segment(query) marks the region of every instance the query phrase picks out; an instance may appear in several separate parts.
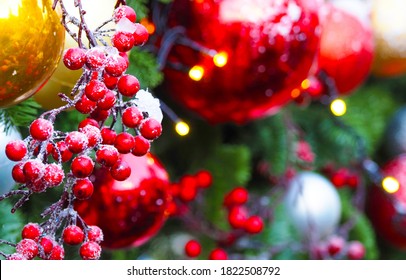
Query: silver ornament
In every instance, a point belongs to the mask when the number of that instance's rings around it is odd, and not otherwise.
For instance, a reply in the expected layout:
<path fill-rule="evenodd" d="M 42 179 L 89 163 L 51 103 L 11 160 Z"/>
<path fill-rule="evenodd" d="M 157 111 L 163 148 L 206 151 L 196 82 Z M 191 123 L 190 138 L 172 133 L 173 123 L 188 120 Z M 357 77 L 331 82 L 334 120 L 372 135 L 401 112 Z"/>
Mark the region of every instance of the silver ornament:
<path fill-rule="evenodd" d="M 297 175 L 290 181 L 287 192 L 284 198 L 284 204 L 288 217 L 299 233 L 301 237 L 308 240 L 315 241 L 322 239 L 332 234 L 335 230 L 339 222 L 341 214 L 341 202 L 337 191 L 333 185 L 325 178 L 317 173 L 309 172 L 302 172 Z"/>
<path fill-rule="evenodd" d="M 15 128 L 11 128 L 8 133 L 4 132 L 4 125 L 0 123 L 0 195 L 6 193 L 11 190 L 14 185 L 16 184 L 12 177 L 11 171 L 13 167 L 16 163 L 8 159 L 5 153 L 5 148 L 8 142 L 15 140 L 20 140 L 22 139 L 21 135 Z"/>

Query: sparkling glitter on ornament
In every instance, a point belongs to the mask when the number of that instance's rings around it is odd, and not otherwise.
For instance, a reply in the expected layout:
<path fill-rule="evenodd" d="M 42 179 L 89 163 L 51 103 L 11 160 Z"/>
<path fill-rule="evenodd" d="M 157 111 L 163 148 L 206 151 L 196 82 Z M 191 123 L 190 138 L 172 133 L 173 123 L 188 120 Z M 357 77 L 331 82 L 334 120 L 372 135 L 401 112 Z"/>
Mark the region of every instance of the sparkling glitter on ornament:
<path fill-rule="evenodd" d="M 63 48 L 65 31 L 60 22 L 60 14 L 56 11 L 52 10 L 52 5 L 53 1 L 49 0 L 40 1 L 26 0 L 7 0 L 0 3 L 0 107 L 7 107 L 19 103 L 33 95 L 49 78 L 56 68 L 62 53 Z"/>
<path fill-rule="evenodd" d="M 117 181 L 112 178 L 107 170 L 101 169 L 95 172 L 94 185 L 94 192 L 92 196 L 89 200 L 78 202 L 75 206 L 79 213 L 88 224 L 100 226 L 104 234 L 104 239 L 102 246 L 106 248 L 115 249 L 139 246 L 146 242 L 157 233 L 164 223 L 167 217 L 167 204 L 170 199 L 168 188 L 169 184 L 167 173 L 156 157 L 149 154 L 147 156 L 137 157 L 131 154 L 127 154 L 120 157 L 124 160 L 131 166 L 131 175 L 126 181 Z"/>
<path fill-rule="evenodd" d="M 341 215 L 341 202 L 336 189 L 327 179 L 317 173 L 309 172 L 302 172 L 294 177 L 289 184 L 288 190 L 284 199 L 284 203 L 287 214 L 293 224 L 297 229 L 300 235 L 304 238 L 312 240 L 319 240 L 333 233 L 337 226 Z"/>
<path fill-rule="evenodd" d="M 215 52 L 223 52 L 227 54 L 227 63 L 222 67 L 216 67 L 212 56 L 195 50 L 188 46 L 178 44 L 172 50 L 167 61 L 183 65 L 188 69 L 197 66 L 201 67 L 198 77 L 194 75 L 192 80 L 187 73 L 166 67 L 164 71 L 166 84 L 173 99 L 212 123 L 234 122 L 240 124 L 276 113 L 282 107 L 292 99 L 291 92 L 307 77 L 318 47 L 319 35 L 318 16 L 315 7 L 308 7 L 316 1 L 286 0 L 277 1 L 273 0 L 203 0 L 199 1 L 175 0 L 169 16 L 169 27 L 180 26 L 185 27 L 185 37 Z"/>

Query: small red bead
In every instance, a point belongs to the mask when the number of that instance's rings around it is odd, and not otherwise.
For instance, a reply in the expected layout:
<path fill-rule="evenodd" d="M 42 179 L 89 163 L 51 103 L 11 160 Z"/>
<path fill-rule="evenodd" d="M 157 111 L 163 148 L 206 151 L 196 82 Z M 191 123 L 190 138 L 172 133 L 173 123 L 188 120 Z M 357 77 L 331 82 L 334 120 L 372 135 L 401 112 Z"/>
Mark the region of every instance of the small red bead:
<path fill-rule="evenodd" d="M 32 182 L 42 177 L 44 170 L 45 166 L 44 165 L 41 161 L 37 160 L 30 160 L 26 162 L 23 167 L 23 170 L 25 177 L 27 180 Z"/>
<path fill-rule="evenodd" d="M 42 232 L 42 230 L 38 223 L 27 223 L 23 228 L 21 235 L 23 239 L 31 239 L 37 242 Z"/>
<path fill-rule="evenodd" d="M 35 139 L 40 141 L 44 141 L 48 139 L 52 136 L 53 130 L 53 126 L 52 122 L 49 121 L 42 118 L 41 118 L 34 120 L 31 124 L 29 130 L 31 136 Z"/>
<path fill-rule="evenodd" d="M 119 157 L 119 153 L 117 149 L 113 146 L 109 145 L 102 145 L 96 153 L 96 161 L 100 164 L 107 167 L 111 167 L 112 166 L 117 162 Z"/>
<path fill-rule="evenodd" d="M 205 170 L 201 170 L 197 172 L 194 177 L 195 177 L 197 184 L 198 187 L 201 188 L 209 188 L 212 184 L 213 180 L 212 175 L 209 171 Z"/>
<path fill-rule="evenodd" d="M 26 258 L 30 260 L 36 257 L 38 254 L 39 249 L 36 241 L 29 239 L 22 239 L 16 246 L 16 251 L 17 253 L 22 255 Z"/>
<path fill-rule="evenodd" d="M 97 70 L 103 66 L 104 66 L 106 60 L 106 56 L 102 48 L 95 47 L 88 50 L 86 54 L 86 64 L 90 70 Z"/>
<path fill-rule="evenodd" d="M 84 200 L 88 199 L 92 196 L 94 189 L 93 183 L 88 179 L 86 178 L 82 179 L 77 179 L 76 181 L 72 187 L 72 191 L 75 197 L 80 200 Z"/>
<path fill-rule="evenodd" d="M 152 118 L 148 118 L 143 121 L 142 122 L 140 126 L 140 132 L 142 136 L 149 140 L 153 140 L 157 138 L 161 135 L 162 131 L 162 126 L 160 122 Z"/>
<path fill-rule="evenodd" d="M 90 157 L 82 155 L 77 157 L 72 161 L 71 168 L 72 174 L 77 178 L 86 178 L 86 177 L 90 176 L 93 171 L 94 167 L 94 163 L 92 159 Z"/>
<path fill-rule="evenodd" d="M 115 22 L 116 23 L 120 21 L 121 19 L 125 17 L 126 18 L 132 22 L 134 23 L 136 20 L 136 14 L 134 10 L 134 9 L 129 6 L 125 5 L 121 5 L 123 6 L 120 6 L 114 10 L 113 18 Z"/>
<path fill-rule="evenodd" d="M 134 46 L 141 46 L 145 44 L 148 40 L 149 39 L 149 35 L 148 31 L 145 26 L 141 25 L 143 24 L 135 23 L 136 28 L 133 34 L 134 40 Z"/>
<path fill-rule="evenodd" d="M 336 236 L 332 236 L 328 241 L 327 246 L 327 250 L 330 255 L 330 256 L 334 256 L 341 252 L 342 251 L 344 247 L 346 242 L 345 241 L 342 237 Z"/>
<path fill-rule="evenodd" d="M 118 134 L 115 139 L 114 145 L 117 149 L 119 153 L 124 154 L 130 153 L 134 146 L 134 137 L 130 134 L 126 132 L 121 132 L 123 133 Z"/>
<path fill-rule="evenodd" d="M 263 229 L 264 226 L 262 218 L 258 216 L 250 216 L 246 221 L 244 227 L 245 231 L 250 234 L 256 234 L 260 233 Z"/>
<path fill-rule="evenodd" d="M 150 150 L 150 145 L 151 147 L 150 141 L 144 138 L 143 136 L 138 135 L 134 137 L 134 146 L 132 152 L 133 155 L 138 156 L 143 156 L 147 154 Z"/>
<path fill-rule="evenodd" d="M 185 244 L 185 248 L 184 248 L 186 256 L 193 257 L 193 258 L 199 256 L 201 252 L 201 245 L 198 241 L 194 240 L 190 240 Z"/>
<path fill-rule="evenodd" d="M 340 169 L 334 172 L 333 173 L 331 176 L 331 181 L 335 187 L 340 188 L 346 185 L 349 172 L 347 169 L 343 168 Z"/>
<path fill-rule="evenodd" d="M 228 259 L 228 255 L 227 255 L 226 251 L 220 248 L 216 248 L 212 250 L 209 255 L 209 260 L 226 260 Z"/>
<path fill-rule="evenodd" d="M 112 55 L 107 58 L 107 61 L 105 67 L 105 72 L 109 74 L 110 76 L 117 77 L 122 75 L 127 69 L 127 62 L 125 58 L 120 55 Z M 130 48 L 131 49 L 132 45 Z"/>
<path fill-rule="evenodd" d="M 13 140 L 15 141 L 10 141 L 6 146 L 5 151 L 7 158 L 13 161 L 18 161 L 22 160 L 25 156 L 27 152 L 27 148 L 25 142 L 21 140 Z"/>
<path fill-rule="evenodd" d="M 125 74 L 119 78 L 117 85 L 118 91 L 124 96 L 131 97 L 135 95 L 139 90 L 140 88 L 140 84 L 138 80 L 135 76 L 127 74 Z"/>
<path fill-rule="evenodd" d="M 24 162 L 20 162 L 13 167 L 12 172 L 12 178 L 18 183 L 26 183 L 28 180 L 25 175 L 23 170 Z"/>
<path fill-rule="evenodd" d="M 183 202 L 187 203 L 192 201 L 196 198 L 197 194 L 197 183 L 194 177 L 190 175 L 184 175 L 180 180 L 179 184 L 180 188 L 179 197 Z"/>
<path fill-rule="evenodd" d="M 44 257 L 47 256 L 51 253 L 54 246 L 54 242 L 55 242 L 52 238 L 48 236 L 43 236 L 45 237 L 42 237 L 39 243 L 39 247 L 40 255 L 42 258 L 46 258 Z"/>
<path fill-rule="evenodd" d="M 101 248 L 99 244 L 95 242 L 91 241 L 90 241 L 82 244 L 79 251 L 82 258 L 82 259 L 87 260 L 96 260 L 100 258 L 101 252 Z"/>
<path fill-rule="evenodd" d="M 224 201 L 224 205 L 228 207 L 230 207 L 236 205 L 240 205 L 245 204 L 248 200 L 248 192 L 245 188 L 241 187 L 237 187 L 233 189 L 227 194 L 226 195 Z"/>
<path fill-rule="evenodd" d="M 91 241 L 95 242 L 100 243 L 102 242 L 104 237 L 103 234 L 102 230 L 97 226 L 95 225 L 91 225 L 93 226 L 89 226 L 89 229 L 87 233 L 88 235 L 88 240 Z"/>
<path fill-rule="evenodd" d="M 116 164 L 111 167 L 110 172 L 111 176 L 116 180 L 119 181 L 123 181 L 127 179 L 131 174 L 131 168 L 126 161 L 122 160 L 119 160 Z"/>
<path fill-rule="evenodd" d="M 44 172 L 43 179 L 47 187 L 53 187 L 57 186 L 61 184 L 64 178 L 64 172 L 62 168 L 57 164 L 53 163 L 51 164 L 47 164 L 45 167 Z"/>
<path fill-rule="evenodd" d="M 84 65 L 86 61 L 86 54 L 84 50 L 80 48 L 76 47 L 74 48 L 70 48 L 64 51 L 63 58 L 63 62 L 66 67 L 71 70 L 76 70 L 81 69 Z"/>
<path fill-rule="evenodd" d="M 114 145 L 115 140 L 117 135 L 115 131 L 106 127 L 104 127 L 101 129 L 102 143 L 103 144 Z"/>
<path fill-rule="evenodd" d="M 246 209 L 246 208 L 239 206 L 235 206 L 231 208 L 228 215 L 228 221 L 231 226 L 236 229 L 245 228 L 245 225 L 248 217 L 248 213 Z"/>
<path fill-rule="evenodd" d="M 90 115 L 90 116 L 98 121 L 104 121 L 108 118 L 110 114 L 110 110 L 104 110 L 100 108 L 96 108 Z"/>
<path fill-rule="evenodd" d="M 83 133 L 76 131 L 72 131 L 66 136 L 65 141 L 67 145 L 69 150 L 73 153 L 79 153 L 83 151 L 88 147 L 89 141 L 86 135 Z"/>
<path fill-rule="evenodd" d="M 66 244 L 72 245 L 76 245 L 81 244 L 84 240 L 84 234 L 81 228 L 75 225 L 68 225 L 63 231 L 63 239 Z"/>
<path fill-rule="evenodd" d="M 111 90 L 115 88 L 117 84 L 119 78 L 117 77 L 112 76 L 107 73 L 103 73 L 103 81 L 108 89 L 112 89 Z"/>
<path fill-rule="evenodd" d="M 128 127 L 133 128 L 139 126 L 141 122 L 143 119 L 143 115 L 142 113 L 137 107 L 133 106 L 128 108 L 127 108 L 123 111 L 122 118 L 123 124 Z"/>

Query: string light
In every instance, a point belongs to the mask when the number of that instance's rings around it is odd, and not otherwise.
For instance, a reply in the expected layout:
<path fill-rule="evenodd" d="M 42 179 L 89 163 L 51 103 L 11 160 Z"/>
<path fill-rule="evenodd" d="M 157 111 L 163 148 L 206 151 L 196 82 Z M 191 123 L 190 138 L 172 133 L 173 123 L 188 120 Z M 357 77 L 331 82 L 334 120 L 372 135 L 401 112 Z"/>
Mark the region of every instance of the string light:
<path fill-rule="evenodd" d="M 397 179 L 393 177 L 389 176 L 387 177 L 385 177 L 382 181 L 382 185 L 385 191 L 391 194 L 392 194 L 398 191 L 400 187 L 400 185 Z"/>
<path fill-rule="evenodd" d="M 189 126 L 186 122 L 182 121 L 178 121 L 175 126 L 176 133 L 177 132 L 180 136 L 184 136 L 188 135 L 190 131 L 190 127 Z"/>
<path fill-rule="evenodd" d="M 298 88 L 296 88 L 291 91 L 291 96 L 292 98 L 296 98 L 300 96 L 301 92 Z"/>
<path fill-rule="evenodd" d="M 301 86 L 302 89 L 305 90 L 309 88 L 311 83 L 309 79 L 306 79 L 302 81 Z"/>
<path fill-rule="evenodd" d="M 342 116 L 346 113 L 347 109 L 347 106 L 345 102 L 341 99 L 336 99 L 331 103 L 330 108 L 331 112 L 336 116 Z"/>
<path fill-rule="evenodd" d="M 155 33 L 156 28 L 155 25 L 146 18 L 142 18 L 144 19 L 141 19 L 140 24 L 142 24 L 147 30 L 150 35 Z"/>
<path fill-rule="evenodd" d="M 225 66 L 227 64 L 228 60 L 228 54 L 225 52 L 220 52 L 216 54 L 215 54 L 213 58 L 213 63 L 214 61 L 215 66 L 220 67 L 220 68 Z"/>
<path fill-rule="evenodd" d="M 204 68 L 198 65 L 194 65 L 189 71 L 189 76 L 192 80 L 196 81 L 200 81 L 203 78 L 204 74 Z"/>

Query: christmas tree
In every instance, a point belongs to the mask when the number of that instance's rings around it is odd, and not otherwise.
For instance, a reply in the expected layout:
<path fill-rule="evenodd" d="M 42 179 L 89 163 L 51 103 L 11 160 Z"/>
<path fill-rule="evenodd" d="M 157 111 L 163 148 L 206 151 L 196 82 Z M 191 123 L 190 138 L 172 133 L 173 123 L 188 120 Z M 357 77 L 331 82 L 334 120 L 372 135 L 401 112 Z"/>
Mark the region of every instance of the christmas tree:
<path fill-rule="evenodd" d="M 1 150 L 0 189 L 0 253 L 3 259 L 232 259 L 404 259 L 406 255 L 406 143 L 405 78 L 406 69 L 405 48 L 406 21 L 402 13 L 406 4 L 395 0 L 220 0 L 98 0 L 5 0 L 0 3 L 0 145 Z"/>

